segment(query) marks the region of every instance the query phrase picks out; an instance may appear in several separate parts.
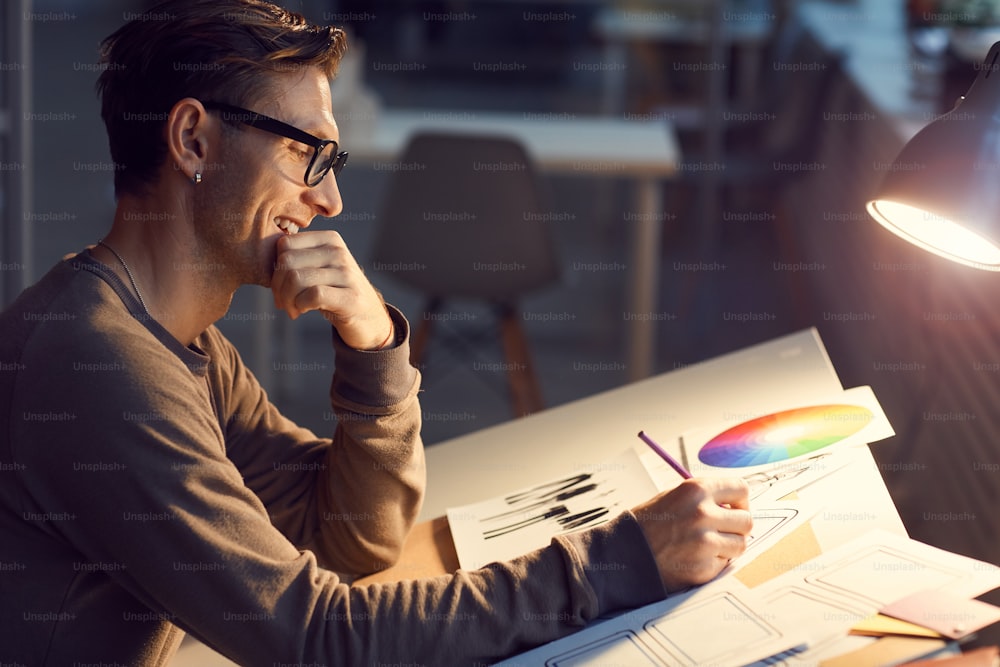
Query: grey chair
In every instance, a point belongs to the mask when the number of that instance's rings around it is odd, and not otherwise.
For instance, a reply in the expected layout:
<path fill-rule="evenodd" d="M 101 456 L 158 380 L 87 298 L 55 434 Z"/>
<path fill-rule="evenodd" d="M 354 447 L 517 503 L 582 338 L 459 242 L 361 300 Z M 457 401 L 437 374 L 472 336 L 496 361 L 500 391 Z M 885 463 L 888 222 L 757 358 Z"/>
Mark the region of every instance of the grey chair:
<path fill-rule="evenodd" d="M 537 173 L 529 155 L 517 141 L 499 136 L 483 136 L 454 133 L 426 132 L 412 137 L 391 180 L 376 235 L 372 257 L 375 267 L 423 294 L 426 301 L 412 339 L 411 361 L 419 367 L 426 353 L 435 316 L 449 300 L 471 299 L 489 304 L 497 320 L 514 414 L 521 416 L 543 409 L 542 398 L 522 326 L 519 302 L 524 295 L 557 282 L 560 269 L 547 225 Z"/>

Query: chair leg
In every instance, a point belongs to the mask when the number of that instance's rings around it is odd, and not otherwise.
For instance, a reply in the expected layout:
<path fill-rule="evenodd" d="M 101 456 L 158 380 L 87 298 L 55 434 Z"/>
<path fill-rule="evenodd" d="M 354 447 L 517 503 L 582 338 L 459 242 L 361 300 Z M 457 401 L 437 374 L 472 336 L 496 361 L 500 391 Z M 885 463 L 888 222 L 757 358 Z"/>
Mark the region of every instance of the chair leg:
<path fill-rule="evenodd" d="M 499 314 L 503 347 L 507 364 L 507 375 L 514 411 L 517 417 L 527 416 L 544 408 L 541 392 L 531 361 L 526 338 L 518 320 L 519 311 L 507 306 L 500 308 Z"/>

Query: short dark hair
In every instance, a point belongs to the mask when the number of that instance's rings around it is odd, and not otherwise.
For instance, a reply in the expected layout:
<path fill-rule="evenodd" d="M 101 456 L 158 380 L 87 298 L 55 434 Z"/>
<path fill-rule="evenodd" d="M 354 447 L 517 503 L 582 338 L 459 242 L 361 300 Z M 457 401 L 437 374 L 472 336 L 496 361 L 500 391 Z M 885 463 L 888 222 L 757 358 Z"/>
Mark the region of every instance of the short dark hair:
<path fill-rule="evenodd" d="M 168 0 L 136 17 L 104 40 L 100 47 L 102 71 L 97 82 L 102 117 L 108 132 L 111 156 L 115 166 L 115 196 L 125 193 L 140 194 L 150 183 L 167 156 L 163 126 L 173 105 L 183 97 L 208 98 L 242 106 L 252 104 L 267 92 L 273 75 L 306 67 L 318 67 L 332 78 L 347 47 L 345 31 L 335 27 L 310 24 L 303 16 L 262 0 Z"/>

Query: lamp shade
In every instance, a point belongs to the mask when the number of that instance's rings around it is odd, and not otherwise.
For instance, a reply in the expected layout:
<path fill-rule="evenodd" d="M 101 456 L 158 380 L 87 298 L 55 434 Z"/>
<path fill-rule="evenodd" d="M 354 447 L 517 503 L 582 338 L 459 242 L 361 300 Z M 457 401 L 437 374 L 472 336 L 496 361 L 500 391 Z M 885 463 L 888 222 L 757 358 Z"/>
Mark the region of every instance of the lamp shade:
<path fill-rule="evenodd" d="M 1000 271 L 1000 41 L 992 46 L 978 75 L 966 95 L 953 110 L 935 120 L 915 135 L 903 148 L 887 172 L 879 190 L 866 207 L 872 217 L 892 232 L 925 249 L 946 258 L 981 269 Z"/>

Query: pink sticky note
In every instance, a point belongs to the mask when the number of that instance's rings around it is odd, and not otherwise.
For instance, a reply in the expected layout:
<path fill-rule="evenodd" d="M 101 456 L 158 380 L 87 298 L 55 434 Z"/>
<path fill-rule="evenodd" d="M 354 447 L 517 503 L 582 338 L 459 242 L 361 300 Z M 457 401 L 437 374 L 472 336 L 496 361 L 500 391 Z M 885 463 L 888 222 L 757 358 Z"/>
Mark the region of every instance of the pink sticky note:
<path fill-rule="evenodd" d="M 958 639 L 1000 620 L 1000 607 L 976 600 L 959 596 L 943 590 L 927 590 L 906 597 L 890 604 L 880 610 L 882 614 L 913 623 L 933 630 L 952 639 Z"/>

